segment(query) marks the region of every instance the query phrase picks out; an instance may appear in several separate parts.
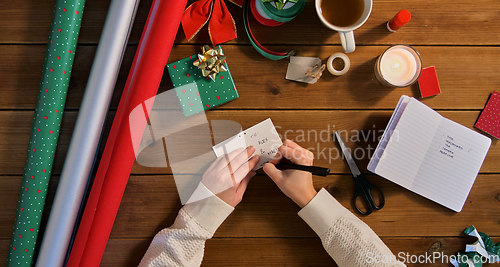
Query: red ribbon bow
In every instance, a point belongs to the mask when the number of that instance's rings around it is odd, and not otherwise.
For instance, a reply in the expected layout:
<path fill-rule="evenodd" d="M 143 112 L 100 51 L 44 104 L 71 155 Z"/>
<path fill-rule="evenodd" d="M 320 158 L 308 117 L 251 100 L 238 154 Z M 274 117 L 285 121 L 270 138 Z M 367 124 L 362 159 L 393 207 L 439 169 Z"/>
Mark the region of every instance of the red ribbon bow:
<path fill-rule="evenodd" d="M 208 30 L 211 41 L 214 46 L 221 43 L 237 38 L 236 25 L 226 5 L 223 0 L 200 0 L 190 5 L 184 12 L 182 19 L 182 26 L 187 39 L 190 41 L 201 29 L 208 21 L 209 23 Z M 243 5 L 244 0 L 229 0 L 240 7 Z"/>

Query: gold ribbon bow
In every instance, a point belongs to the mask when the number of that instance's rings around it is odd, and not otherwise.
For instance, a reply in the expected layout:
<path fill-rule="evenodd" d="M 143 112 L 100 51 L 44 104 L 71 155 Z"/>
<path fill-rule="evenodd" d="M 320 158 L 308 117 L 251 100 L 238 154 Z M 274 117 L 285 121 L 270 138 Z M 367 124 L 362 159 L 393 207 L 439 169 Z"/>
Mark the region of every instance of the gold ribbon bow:
<path fill-rule="evenodd" d="M 202 53 L 198 55 L 198 59 L 192 63 L 193 65 L 198 67 L 202 72 L 203 77 L 210 77 L 214 82 L 216 75 L 220 72 L 228 71 L 223 64 L 226 58 L 222 51 L 221 47 L 210 48 L 208 45 L 202 46 Z"/>

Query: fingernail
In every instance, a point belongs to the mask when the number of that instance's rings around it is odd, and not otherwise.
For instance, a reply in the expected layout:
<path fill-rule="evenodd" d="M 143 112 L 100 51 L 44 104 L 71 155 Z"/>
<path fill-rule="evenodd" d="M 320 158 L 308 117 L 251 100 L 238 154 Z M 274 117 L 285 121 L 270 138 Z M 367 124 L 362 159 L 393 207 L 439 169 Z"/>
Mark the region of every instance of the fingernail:
<path fill-rule="evenodd" d="M 255 151 L 254 145 L 253 147 L 252 144 L 249 148 L 249 149 L 251 152 Z"/>
<path fill-rule="evenodd" d="M 255 157 L 257 161 L 260 160 L 260 156 L 259 155 L 255 155 Z"/>

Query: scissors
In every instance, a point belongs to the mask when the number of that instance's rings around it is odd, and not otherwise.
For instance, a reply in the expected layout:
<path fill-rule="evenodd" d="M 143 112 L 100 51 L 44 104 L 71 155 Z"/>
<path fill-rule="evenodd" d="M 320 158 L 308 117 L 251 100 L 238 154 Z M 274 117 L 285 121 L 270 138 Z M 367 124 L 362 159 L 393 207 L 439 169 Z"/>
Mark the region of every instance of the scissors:
<path fill-rule="evenodd" d="M 355 186 L 355 191 L 353 200 L 355 208 L 363 215 L 368 215 L 372 213 L 374 209 L 379 210 L 383 208 L 385 203 L 385 198 L 383 193 L 380 188 L 368 182 L 363 174 L 359 170 L 350 153 L 344 143 L 339 133 L 335 131 L 335 136 L 339 143 L 343 154 L 349 166 L 352 173 Z M 361 196 L 366 206 L 366 211 L 361 210 L 356 203 L 357 198 Z M 372 195 L 372 190 L 377 190 L 380 194 L 380 204 L 378 205 L 376 204 Z"/>

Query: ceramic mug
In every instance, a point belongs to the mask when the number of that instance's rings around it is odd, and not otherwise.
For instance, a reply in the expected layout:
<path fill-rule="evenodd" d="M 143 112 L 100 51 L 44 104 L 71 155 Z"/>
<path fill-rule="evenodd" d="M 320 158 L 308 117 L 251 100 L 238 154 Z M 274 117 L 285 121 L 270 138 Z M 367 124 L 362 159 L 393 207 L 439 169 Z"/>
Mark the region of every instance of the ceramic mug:
<path fill-rule="evenodd" d="M 345 53 L 350 53 L 355 51 L 355 41 L 353 31 L 363 25 L 366 21 L 370 15 L 372 8 L 373 0 L 364 0 L 364 8 L 361 17 L 353 24 L 349 26 L 343 27 L 337 26 L 332 24 L 325 19 L 321 11 L 321 2 L 330 0 L 315 0 L 315 5 L 317 14 L 320 19 L 325 26 L 333 30 L 338 31 L 342 47 Z"/>

